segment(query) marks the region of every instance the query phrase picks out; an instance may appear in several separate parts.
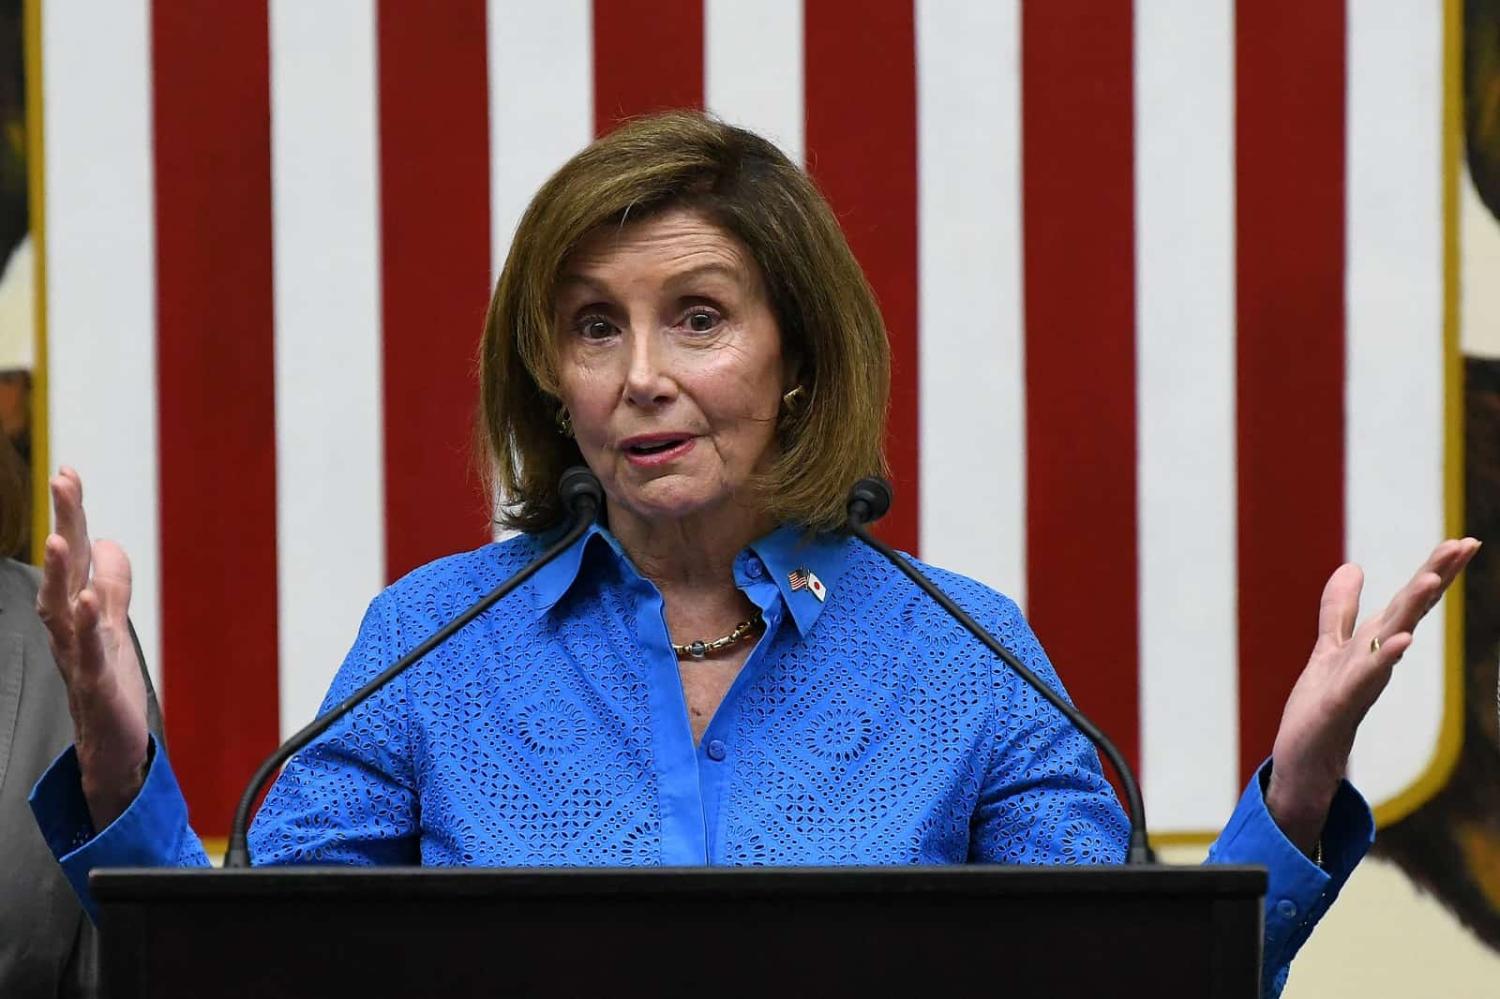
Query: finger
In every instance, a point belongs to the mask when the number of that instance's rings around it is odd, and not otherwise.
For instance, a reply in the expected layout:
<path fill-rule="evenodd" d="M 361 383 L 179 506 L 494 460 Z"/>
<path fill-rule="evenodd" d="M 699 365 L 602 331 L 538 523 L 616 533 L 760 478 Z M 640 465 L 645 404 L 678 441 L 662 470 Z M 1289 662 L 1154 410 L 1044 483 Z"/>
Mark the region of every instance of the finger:
<path fill-rule="evenodd" d="M 1388 685 L 1396 665 L 1411 645 L 1414 636 L 1409 632 L 1399 632 L 1381 641 L 1378 649 L 1366 648 L 1363 660 L 1364 666 L 1356 672 L 1353 698 L 1361 718 L 1373 705 Z"/>
<path fill-rule="evenodd" d="M 1443 594 L 1478 551 L 1480 544 L 1475 538 L 1445 540 L 1437 546 L 1424 564 L 1402 590 L 1398 592 L 1381 616 L 1385 620 L 1383 631 L 1388 632 L 1411 630 L 1441 598 Z"/>
<path fill-rule="evenodd" d="M 123 628 L 127 618 L 132 585 L 132 574 L 130 562 L 125 552 L 116 542 L 101 539 L 93 544 L 93 572 L 92 587 L 99 597 L 103 619 L 112 626 Z"/>
<path fill-rule="evenodd" d="M 59 467 L 58 475 L 68 480 L 73 484 L 75 493 L 80 504 L 83 502 L 83 489 L 80 475 L 77 470 L 70 466 L 63 465 Z"/>
<path fill-rule="evenodd" d="M 1363 584 L 1363 573 L 1359 566 L 1347 562 L 1336 570 L 1325 585 L 1320 603 L 1318 631 L 1320 637 L 1325 637 L 1337 643 L 1342 643 L 1352 634 L 1357 616 L 1360 596 Z"/>
<path fill-rule="evenodd" d="M 75 623 L 77 646 L 77 664 L 81 675 L 91 681 L 101 678 L 107 673 L 107 658 L 104 646 L 104 636 L 101 626 L 101 607 L 98 595 L 91 589 L 85 589 L 76 599 Z"/>
<path fill-rule="evenodd" d="M 1384 637 L 1397 632 L 1413 630 L 1440 599 L 1450 585 L 1478 551 L 1480 544 L 1475 538 L 1445 540 L 1436 547 L 1423 565 L 1406 585 L 1393 597 L 1386 607 L 1369 623 L 1374 633 Z"/>
<path fill-rule="evenodd" d="M 1371 622 L 1375 633 L 1384 641 L 1387 637 L 1400 632 L 1412 631 L 1442 595 L 1444 585 L 1440 576 L 1434 572 L 1424 569 L 1395 595 L 1385 609 Z"/>
<path fill-rule="evenodd" d="M 44 564 L 43 577 L 38 591 L 37 606 L 38 614 L 52 636 L 57 650 L 66 648 L 71 638 L 71 626 L 69 608 L 70 596 L 68 588 L 68 543 L 59 535 L 53 534 L 48 536 L 44 545 Z"/>
<path fill-rule="evenodd" d="M 1449 586 L 1477 554 L 1482 544 L 1479 540 L 1471 537 L 1466 537 L 1455 542 L 1455 552 L 1448 564 L 1438 573 L 1443 579 L 1443 587 L 1444 591 Z"/>
<path fill-rule="evenodd" d="M 1437 545 L 1417 573 L 1430 572 L 1437 574 L 1442 579 L 1442 588 L 1446 589 L 1473 557 L 1480 547 L 1480 542 L 1472 538 L 1446 540 Z"/>
<path fill-rule="evenodd" d="M 57 531 L 68 543 L 70 554 L 68 569 L 69 594 L 74 597 L 88 582 L 90 549 L 86 519 L 82 503 L 82 484 L 76 472 L 66 467 L 50 480 L 50 484 L 57 525 Z"/>
<path fill-rule="evenodd" d="M 1395 666 L 1410 647 L 1415 638 L 1410 631 L 1401 631 L 1381 640 L 1378 650 L 1372 653 L 1377 665 L 1387 669 Z"/>

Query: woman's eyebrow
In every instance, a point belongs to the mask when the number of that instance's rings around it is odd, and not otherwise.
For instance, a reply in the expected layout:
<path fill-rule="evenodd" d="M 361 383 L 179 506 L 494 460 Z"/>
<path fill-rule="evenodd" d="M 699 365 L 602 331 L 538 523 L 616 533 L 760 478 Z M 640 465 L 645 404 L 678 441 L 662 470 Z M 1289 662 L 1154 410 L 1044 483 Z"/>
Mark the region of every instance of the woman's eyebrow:
<path fill-rule="evenodd" d="M 607 291 L 606 286 L 593 278 L 583 274 L 575 273 L 567 273 L 558 278 L 557 287 L 559 291 L 566 289 L 579 288 L 602 292 Z"/>
<path fill-rule="evenodd" d="M 692 266 L 669 276 L 664 283 L 664 287 L 674 291 L 684 286 L 705 278 L 720 278 L 739 286 L 746 285 L 747 274 L 743 267 L 725 261 L 711 261 Z M 559 277 L 556 288 L 559 305 L 565 304 L 560 300 L 565 295 L 581 292 L 608 298 L 612 293 L 609 284 L 585 273 L 569 272 Z"/>
<path fill-rule="evenodd" d="M 674 287 L 689 284 L 696 280 L 707 277 L 718 277 L 726 279 L 738 285 L 744 282 L 746 272 L 740 267 L 725 262 L 710 262 L 691 267 L 673 275 L 667 281 L 668 286 Z"/>

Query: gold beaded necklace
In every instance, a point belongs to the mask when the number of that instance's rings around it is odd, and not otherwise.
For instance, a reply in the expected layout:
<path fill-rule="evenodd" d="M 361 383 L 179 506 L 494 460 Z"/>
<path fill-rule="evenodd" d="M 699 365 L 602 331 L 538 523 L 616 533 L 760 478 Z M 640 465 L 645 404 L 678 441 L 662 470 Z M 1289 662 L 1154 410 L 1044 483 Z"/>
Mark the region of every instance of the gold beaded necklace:
<path fill-rule="evenodd" d="M 703 660 L 711 654 L 740 643 L 752 634 L 763 621 L 762 611 L 757 610 L 753 617 L 740 623 L 728 634 L 712 641 L 699 640 L 683 645 L 673 644 L 674 651 L 679 659 Z"/>

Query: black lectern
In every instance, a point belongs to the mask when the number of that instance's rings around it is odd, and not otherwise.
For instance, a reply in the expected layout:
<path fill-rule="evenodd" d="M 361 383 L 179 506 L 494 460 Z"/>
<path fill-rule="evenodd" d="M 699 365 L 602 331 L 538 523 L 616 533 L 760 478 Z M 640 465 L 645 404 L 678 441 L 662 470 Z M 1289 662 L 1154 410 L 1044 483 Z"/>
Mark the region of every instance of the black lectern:
<path fill-rule="evenodd" d="M 1262 867 L 945 868 L 440 870 L 432 869 L 273 868 L 235 871 L 99 870 L 91 878 L 102 912 L 103 972 L 113 997 L 235 996 L 606 996 L 643 994 L 709 996 L 837 996 L 934 995 L 973 985 L 1006 997 L 1180 996 L 1251 999 L 1258 996 L 1266 873 Z"/>

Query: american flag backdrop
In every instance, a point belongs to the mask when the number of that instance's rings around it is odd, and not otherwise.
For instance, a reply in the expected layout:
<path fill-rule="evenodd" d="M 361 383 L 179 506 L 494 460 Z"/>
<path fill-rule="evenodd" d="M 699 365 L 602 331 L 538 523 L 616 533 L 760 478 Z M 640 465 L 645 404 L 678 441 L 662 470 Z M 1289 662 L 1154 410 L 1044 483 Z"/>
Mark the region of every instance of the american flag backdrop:
<path fill-rule="evenodd" d="M 122 540 L 135 563 L 134 619 L 163 698 L 172 755 L 200 832 L 222 834 L 244 780 L 278 739 L 311 719 L 372 595 L 415 565 L 490 537 L 478 476 L 469 461 L 477 343 L 488 296 L 524 204 L 550 171 L 621 117 L 670 106 L 706 107 L 775 140 L 821 184 L 875 288 L 891 331 L 895 370 L 889 447 L 898 497 L 884 534 L 921 557 L 982 579 L 1020 600 L 1072 692 L 1140 766 L 1154 831 L 1194 835 L 1216 829 L 1271 744 L 1285 695 L 1312 646 L 1321 583 L 1345 557 L 1363 563 L 1372 610 L 1457 522 L 1448 190 L 1451 140 L 1444 4 L 1433 0 L 680 0 L 46 0 L 40 3 L 47 456 L 82 470 L 94 533 Z M 1451 620 L 1428 625 L 1364 727 L 1351 770 L 1383 820 L 1398 818 L 1438 787 L 1457 745 L 1457 652 Z"/>

